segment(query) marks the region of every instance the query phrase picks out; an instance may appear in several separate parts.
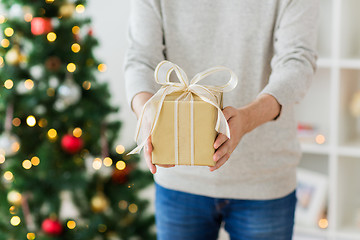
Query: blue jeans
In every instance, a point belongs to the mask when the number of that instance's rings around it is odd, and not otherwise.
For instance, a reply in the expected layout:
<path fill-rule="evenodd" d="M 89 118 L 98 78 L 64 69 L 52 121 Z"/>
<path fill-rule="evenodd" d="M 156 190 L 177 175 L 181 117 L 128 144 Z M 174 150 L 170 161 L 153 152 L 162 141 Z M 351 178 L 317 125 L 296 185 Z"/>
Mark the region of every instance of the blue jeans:
<path fill-rule="evenodd" d="M 224 222 L 224 228 L 229 233 L 231 240 L 291 240 L 293 231 L 294 220 L 294 216 L 296 201 L 295 191 L 288 195 L 282 198 L 271 200 L 247 200 L 225 199 L 207 197 L 168 189 L 156 184 L 156 217 L 157 235 L 159 240 L 217 240 L 220 225 Z"/>

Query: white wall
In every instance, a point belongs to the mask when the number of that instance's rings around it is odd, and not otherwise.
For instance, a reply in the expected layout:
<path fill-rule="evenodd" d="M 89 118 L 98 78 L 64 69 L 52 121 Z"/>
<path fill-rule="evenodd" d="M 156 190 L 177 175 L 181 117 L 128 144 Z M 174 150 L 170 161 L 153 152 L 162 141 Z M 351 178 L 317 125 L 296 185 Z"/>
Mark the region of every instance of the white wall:
<path fill-rule="evenodd" d="M 130 146 L 134 144 L 133 138 L 136 125 L 136 118 L 128 106 L 125 95 L 123 67 L 124 58 L 127 47 L 127 26 L 131 0 L 108 0 L 104 1 L 96 0 L 89 0 L 87 5 L 86 14 L 92 18 L 93 33 L 100 43 L 99 47 L 95 51 L 96 57 L 106 63 L 108 68 L 106 72 L 99 75 L 100 78 L 109 82 L 113 105 L 120 107 L 119 117 L 123 124 L 121 129 L 118 143 L 125 146 Z"/>

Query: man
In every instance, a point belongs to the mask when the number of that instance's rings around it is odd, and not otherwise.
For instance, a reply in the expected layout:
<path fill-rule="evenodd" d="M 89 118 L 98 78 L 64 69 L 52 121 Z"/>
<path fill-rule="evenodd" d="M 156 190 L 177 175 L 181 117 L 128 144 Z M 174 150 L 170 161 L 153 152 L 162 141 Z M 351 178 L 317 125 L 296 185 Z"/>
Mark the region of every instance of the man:
<path fill-rule="evenodd" d="M 233 70 L 239 76 L 239 83 L 236 89 L 224 95 L 224 113 L 230 128 L 231 138 L 227 139 L 223 134 L 219 134 L 214 143 L 215 152 L 214 156 L 215 166 L 210 168 L 204 167 L 169 166 L 157 167 L 151 163 L 152 146 L 150 137 L 145 147 L 145 158 L 150 171 L 155 174 L 156 188 L 156 225 L 159 239 L 217 239 L 219 227 L 223 222 L 232 239 L 291 239 L 294 221 L 296 176 L 295 171 L 301 155 L 299 145 L 296 138 L 296 126 L 294 118 L 294 104 L 302 99 L 310 85 L 315 69 L 316 54 L 314 49 L 316 40 L 318 11 L 318 0 L 270 0 L 266 1 L 242 0 L 229 0 L 225 1 L 209 0 L 132 0 L 132 11 L 130 20 L 129 35 L 130 44 L 125 65 L 125 76 L 128 102 L 138 117 L 143 105 L 158 90 L 153 78 L 154 69 L 159 62 L 166 59 L 182 67 L 190 78 L 198 72 L 217 65 L 223 65 Z M 224 76 L 207 80 L 207 85 L 217 85 L 226 81 Z"/>

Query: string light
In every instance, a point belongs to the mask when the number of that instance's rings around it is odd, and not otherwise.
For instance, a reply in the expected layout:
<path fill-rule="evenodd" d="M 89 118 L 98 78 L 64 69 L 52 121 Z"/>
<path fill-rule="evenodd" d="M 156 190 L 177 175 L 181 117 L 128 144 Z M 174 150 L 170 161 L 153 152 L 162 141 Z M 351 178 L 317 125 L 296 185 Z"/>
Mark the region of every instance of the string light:
<path fill-rule="evenodd" d="M 319 134 L 319 135 L 316 136 L 315 140 L 317 144 L 321 144 L 320 145 L 325 143 L 325 139 L 324 135 Z"/>
<path fill-rule="evenodd" d="M 7 171 L 4 173 L 4 176 L 5 180 L 10 181 L 12 181 L 14 177 L 12 173 L 13 172 Z"/>
<path fill-rule="evenodd" d="M 82 87 L 86 90 L 90 90 L 91 86 L 91 82 L 87 81 L 84 81 L 82 85 Z"/>
<path fill-rule="evenodd" d="M 128 208 L 130 213 L 136 213 L 138 210 L 138 206 L 136 204 L 132 203 L 133 204 L 130 204 Z"/>
<path fill-rule="evenodd" d="M 26 13 L 24 16 L 24 20 L 27 22 L 31 22 L 33 18 L 33 15 L 30 13 Z"/>
<path fill-rule="evenodd" d="M 54 0 L 45 0 L 46 3 L 50 4 L 54 2 Z"/>
<path fill-rule="evenodd" d="M 116 163 L 116 167 L 118 170 L 122 170 L 126 168 L 126 163 L 123 161 L 119 161 Z"/>
<path fill-rule="evenodd" d="M 73 63 L 69 63 L 67 66 L 67 70 L 70 72 L 74 72 L 76 69 L 76 65 Z"/>
<path fill-rule="evenodd" d="M 79 44 L 77 43 L 73 43 L 75 44 L 72 44 L 71 48 L 74 53 L 78 53 L 79 52 L 81 48 Z"/>
<path fill-rule="evenodd" d="M 31 164 L 35 166 L 38 166 L 40 163 L 40 159 L 36 156 L 35 156 L 31 158 Z"/>
<path fill-rule="evenodd" d="M 55 140 L 57 137 L 57 131 L 54 129 L 50 129 L 47 134 L 48 138 L 51 140 Z"/>
<path fill-rule="evenodd" d="M 15 214 L 17 213 L 16 208 L 15 206 L 11 206 L 9 209 L 10 214 L 14 215 Z"/>
<path fill-rule="evenodd" d="M 36 125 L 36 118 L 32 115 L 31 115 L 27 117 L 26 121 L 28 126 L 33 127 Z"/>
<path fill-rule="evenodd" d="M 10 221 L 11 225 L 16 226 L 18 226 L 21 222 L 21 220 L 19 216 L 13 216 Z"/>
<path fill-rule="evenodd" d="M 47 34 L 47 38 L 49 42 L 54 42 L 55 41 L 57 37 L 55 33 L 54 32 L 50 32 Z"/>
<path fill-rule="evenodd" d="M 5 29 L 4 32 L 5 36 L 10 37 L 14 34 L 14 30 L 10 27 L 9 27 Z"/>
<path fill-rule="evenodd" d="M 75 34 L 79 34 L 80 30 L 81 29 L 77 26 L 74 26 L 72 29 L 72 33 Z"/>
<path fill-rule="evenodd" d="M 21 122 L 20 118 L 15 118 L 12 120 L 12 124 L 16 127 L 20 126 Z"/>
<path fill-rule="evenodd" d="M 1 44 L 2 47 L 5 48 L 9 47 L 10 43 L 11 42 L 7 39 L 2 39 Z"/>
<path fill-rule="evenodd" d="M 101 168 L 102 164 L 102 160 L 100 158 L 96 158 L 93 160 L 93 164 L 92 165 L 95 170 L 99 170 Z"/>
<path fill-rule="evenodd" d="M 13 190 L 9 192 L 7 196 L 8 201 L 12 204 L 17 205 L 21 205 L 22 199 L 22 197 L 21 193 L 18 192 L 14 190 Z"/>
<path fill-rule="evenodd" d="M 78 127 L 74 129 L 73 132 L 73 136 L 79 138 L 81 137 L 82 133 L 82 129 Z"/>
<path fill-rule="evenodd" d="M 6 20 L 6 18 L 2 15 L 0 15 L 0 24 L 3 24 Z"/>
<path fill-rule="evenodd" d="M 27 170 L 31 168 L 32 166 L 32 164 L 30 160 L 24 160 L 22 163 L 23 168 L 27 169 Z"/>
<path fill-rule="evenodd" d="M 119 154 L 123 154 L 125 151 L 125 147 L 122 145 L 117 145 L 116 148 L 116 152 Z"/>
<path fill-rule="evenodd" d="M 4 87 L 7 89 L 12 89 L 13 85 L 14 85 L 12 80 L 11 79 L 7 79 L 4 83 Z"/>
<path fill-rule="evenodd" d="M 106 157 L 105 159 L 104 157 L 103 163 L 106 167 L 110 167 L 111 166 L 113 162 L 111 158 L 110 157 Z"/>
<path fill-rule="evenodd" d="M 74 229 L 76 226 L 76 222 L 72 220 L 71 220 L 67 222 L 67 227 L 70 229 Z"/>
<path fill-rule="evenodd" d="M 43 118 L 41 118 L 38 123 L 38 125 L 42 128 L 47 126 L 47 120 Z"/>
<path fill-rule="evenodd" d="M 81 4 L 78 4 L 75 9 L 77 13 L 83 13 L 85 10 L 85 6 Z"/>
<path fill-rule="evenodd" d="M 31 79 L 27 79 L 24 83 L 26 89 L 30 90 L 34 87 L 34 83 Z"/>
<path fill-rule="evenodd" d="M 27 239 L 30 240 L 34 240 L 35 238 L 35 233 L 28 233 L 27 235 Z"/>
<path fill-rule="evenodd" d="M 319 220 L 318 225 L 320 228 L 325 229 L 328 227 L 328 220 L 325 218 L 323 218 Z"/>
<path fill-rule="evenodd" d="M 101 63 L 101 64 L 98 65 L 98 69 L 100 72 L 104 72 L 108 69 L 107 68 L 106 64 Z"/>
<path fill-rule="evenodd" d="M 14 142 L 11 146 L 11 148 L 13 152 L 17 152 L 20 148 L 20 143 L 18 142 Z"/>

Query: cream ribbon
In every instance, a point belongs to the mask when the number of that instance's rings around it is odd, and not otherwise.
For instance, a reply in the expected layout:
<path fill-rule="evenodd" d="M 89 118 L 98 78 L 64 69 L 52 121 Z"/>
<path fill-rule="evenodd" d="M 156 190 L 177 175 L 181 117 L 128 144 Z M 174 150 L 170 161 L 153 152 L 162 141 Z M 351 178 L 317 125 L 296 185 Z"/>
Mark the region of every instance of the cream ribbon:
<path fill-rule="evenodd" d="M 221 92 L 228 92 L 232 90 L 236 87 L 238 80 L 236 74 L 228 68 L 221 66 L 217 66 L 206 70 L 197 74 L 189 81 L 187 75 L 180 67 L 173 63 L 168 61 L 162 61 L 157 66 L 154 73 L 155 81 L 162 86 L 144 105 L 137 123 L 137 127 L 135 136 L 135 140 L 139 145 L 127 154 L 139 153 L 146 143 L 147 139 L 153 132 L 158 121 L 159 116 L 166 96 L 174 92 L 184 92 L 175 101 L 175 110 L 174 108 L 175 120 L 174 124 L 175 132 L 175 164 L 178 164 L 178 152 L 177 124 L 178 126 L 177 116 L 178 101 L 190 99 L 191 133 L 191 163 L 194 164 L 193 133 L 193 96 L 194 94 L 198 96 L 204 101 L 216 107 L 218 111 L 218 115 L 215 129 L 218 133 L 222 133 L 230 139 L 230 131 L 228 123 L 222 111 L 218 105 L 217 95 Z M 208 86 L 197 84 L 198 82 L 212 74 L 221 71 L 228 71 L 230 74 L 230 79 L 226 84 L 218 86 Z M 150 129 L 146 129 L 144 122 L 144 116 L 153 116 Z M 174 70 L 179 81 L 180 82 L 170 82 L 170 75 Z M 150 103 L 154 103 L 158 102 L 155 113 L 151 113 Z M 144 135 L 144 139 L 139 139 Z"/>

